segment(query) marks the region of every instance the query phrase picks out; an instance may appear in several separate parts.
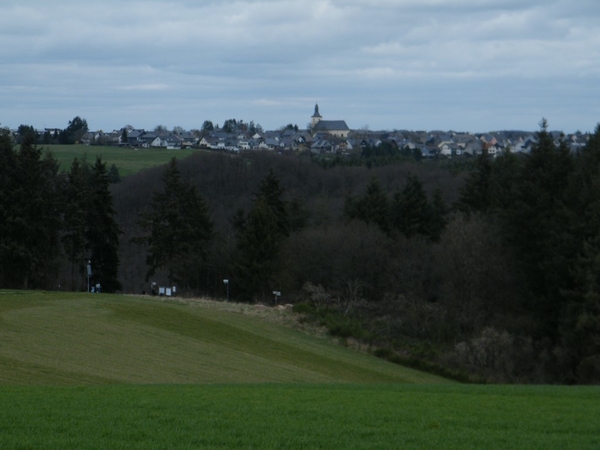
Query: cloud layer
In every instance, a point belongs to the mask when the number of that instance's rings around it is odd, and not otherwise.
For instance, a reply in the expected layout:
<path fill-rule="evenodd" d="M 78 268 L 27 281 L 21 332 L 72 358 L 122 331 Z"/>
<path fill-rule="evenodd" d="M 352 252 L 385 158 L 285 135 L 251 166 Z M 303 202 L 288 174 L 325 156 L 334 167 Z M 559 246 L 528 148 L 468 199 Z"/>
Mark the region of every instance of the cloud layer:
<path fill-rule="evenodd" d="M 600 71 L 600 4 L 595 0 L 562 1 L 464 0 L 361 0 L 339 1 L 308 0 L 208 2 L 179 1 L 55 0 L 7 1 L 0 18 L 0 121 L 4 125 L 64 126 L 75 114 L 86 118 L 93 128 L 113 129 L 128 124 L 149 128 L 159 124 L 199 127 L 206 118 L 221 124 L 226 118 L 253 120 L 270 129 L 292 122 L 305 127 L 316 100 L 325 118 L 345 119 L 354 129 L 368 124 L 372 129 L 448 129 L 478 131 L 513 128 L 534 129 L 541 117 L 548 117 L 551 127 L 568 131 L 593 128 L 600 119 L 600 89 L 597 82 Z"/>

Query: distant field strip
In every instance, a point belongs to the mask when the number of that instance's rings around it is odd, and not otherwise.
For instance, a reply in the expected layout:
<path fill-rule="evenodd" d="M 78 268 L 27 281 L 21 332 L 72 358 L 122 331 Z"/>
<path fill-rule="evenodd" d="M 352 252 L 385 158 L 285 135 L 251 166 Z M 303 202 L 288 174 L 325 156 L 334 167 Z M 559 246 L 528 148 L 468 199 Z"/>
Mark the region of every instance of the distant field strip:
<path fill-rule="evenodd" d="M 375 385 L 357 384 L 235 384 L 231 385 L 158 386 L 21 387 L 0 387 L 0 446 L 3 450 L 30 449 L 202 449 L 415 449 L 572 449 L 583 450 L 600 448 L 598 420 L 600 416 L 600 390 L 588 387 L 484 386 L 462 385 L 384 384 Z"/>
<path fill-rule="evenodd" d="M 101 156 L 103 161 L 107 163 L 107 168 L 114 164 L 119 168 L 120 176 L 127 176 L 149 168 L 159 166 L 166 163 L 174 156 L 178 159 L 182 159 L 198 151 L 193 149 L 185 149 L 169 150 L 162 148 L 136 149 L 125 147 L 97 146 L 75 145 L 46 145 L 40 147 L 45 150 L 47 149 L 52 152 L 58 161 L 62 170 L 68 171 L 73 160 L 77 158 L 81 161 L 85 156 L 88 162 L 92 164 L 94 163 L 96 156 Z"/>
<path fill-rule="evenodd" d="M 19 292 L 0 295 L 0 385 L 49 385 L 130 383 L 139 384 L 256 383 L 439 383 L 447 380 L 393 364 L 356 352 L 292 329 L 237 312 L 131 296 L 60 293 Z"/>

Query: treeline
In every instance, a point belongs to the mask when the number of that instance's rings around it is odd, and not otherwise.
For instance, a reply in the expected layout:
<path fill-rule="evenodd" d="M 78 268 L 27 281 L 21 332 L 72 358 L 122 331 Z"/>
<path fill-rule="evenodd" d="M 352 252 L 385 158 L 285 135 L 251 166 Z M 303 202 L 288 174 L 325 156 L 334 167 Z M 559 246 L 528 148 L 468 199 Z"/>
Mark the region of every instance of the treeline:
<path fill-rule="evenodd" d="M 600 129 L 580 154 L 571 154 L 564 142 L 555 142 L 543 123 L 531 155 L 504 154 L 494 158 L 481 154 L 468 177 L 433 166 L 399 161 L 382 167 L 323 167 L 302 159 L 259 154 L 238 157 L 198 154 L 165 169 L 150 170 L 113 187 L 120 224 L 128 236 L 142 236 L 148 246 L 140 246 L 140 239 L 123 244 L 121 279 L 127 290 L 142 291 L 151 281 L 176 283 L 181 290 L 225 298 L 225 279 L 229 280 L 230 296 L 241 301 L 290 302 L 340 337 L 361 339 L 383 356 L 440 370 L 499 382 L 592 383 L 600 381 L 599 341 L 600 321 L 600 218 Z M 200 217 L 191 221 L 200 225 L 195 243 L 172 258 L 172 265 L 152 266 L 156 260 L 153 232 L 139 217 L 162 220 L 164 229 L 173 231 L 166 211 L 159 213 L 169 171 L 196 193 Z M 177 244 L 177 232 L 165 241 Z M 279 300 L 272 292 L 283 292 Z"/>
<path fill-rule="evenodd" d="M 512 255 L 515 264 L 509 268 L 514 277 L 519 276 L 523 287 L 519 296 L 512 301 L 512 315 L 522 328 L 512 332 L 517 336 L 529 335 L 531 344 L 541 347 L 533 356 L 539 357 L 543 371 L 549 379 L 564 382 L 600 382 L 600 129 L 600 125 L 580 154 L 572 155 L 563 141 L 556 143 L 547 130 L 547 124 L 543 120 L 538 137 L 538 142 L 523 160 L 508 153 L 492 160 L 483 156 L 477 161 L 477 169 L 468 179 L 463 189 L 457 207 L 465 212 L 467 220 L 497 225 L 501 242 Z M 481 345 L 481 341 L 471 341 L 471 346 Z M 483 312 L 485 299 L 479 299 Z M 505 331 L 497 327 L 498 334 Z"/>
<path fill-rule="evenodd" d="M 46 145 L 54 144 L 71 145 L 76 143 L 80 143 L 82 139 L 89 130 L 87 121 L 77 116 L 70 121 L 65 129 L 59 130 L 45 130 L 43 134 L 38 134 L 34 127 L 29 125 L 20 125 L 17 130 L 16 136 L 17 144 L 20 144 L 26 140 L 35 144 Z"/>
<path fill-rule="evenodd" d="M 555 142 L 543 122 L 530 155 L 504 154 L 494 158 L 484 154 L 476 159 L 472 172 L 451 171 L 441 165 L 395 160 L 380 166 L 324 166 L 305 158 L 253 152 L 238 156 L 201 152 L 163 167 L 147 170 L 110 186 L 104 162 L 74 161 L 68 174 L 59 174 L 55 160 L 26 139 L 16 151 L 8 136 L 1 136 L 0 201 L 0 286 L 86 289 L 85 265 L 89 258 L 104 291 L 149 292 L 154 281 L 159 286 L 176 285 L 180 295 L 203 295 L 249 302 L 288 302 L 342 339 L 359 339 L 381 356 L 449 374 L 501 382 L 598 383 L 600 373 L 600 126 L 580 154 L 570 154 L 564 142 Z"/>
<path fill-rule="evenodd" d="M 114 215 L 113 198 L 109 188 L 110 182 L 105 163 L 98 157 L 93 165 L 75 159 L 68 174 L 61 173 L 56 159 L 48 152 L 44 153 L 34 144 L 35 136 L 28 134 L 22 137 L 20 146 L 17 150 L 7 131 L 0 131 L 0 288 L 87 289 L 84 271 L 90 260 L 94 272 L 90 281 L 95 284 L 101 281 L 104 291 L 113 292 L 122 288 L 118 279 L 118 266 L 119 230 Z"/>
<path fill-rule="evenodd" d="M 288 301 L 301 291 L 305 281 L 302 274 L 290 276 L 291 266 L 283 254 L 296 239 L 304 233 L 352 230 L 358 227 L 344 212 L 353 197 L 368 187 L 374 174 L 387 188 L 401 191 L 410 174 L 426 181 L 431 197 L 441 199 L 443 190 L 447 202 L 454 200 L 462 179 L 446 171 L 411 163 L 391 165 L 372 170 L 362 167 L 338 167 L 326 170 L 306 159 L 256 153 L 235 157 L 218 154 L 199 153 L 180 162 L 172 161 L 165 173 L 162 168 L 149 170 L 124 180 L 121 184 L 113 186 L 120 226 L 132 240 L 123 240 L 121 278 L 126 289 L 134 292 L 144 290 L 148 291 L 146 262 L 153 258 L 140 241 L 152 246 L 156 239 L 149 239 L 150 228 L 142 218 L 162 216 L 167 224 L 167 214 L 155 205 L 162 195 L 169 196 L 167 173 L 175 174 L 195 188 L 208 205 L 212 234 L 203 244 L 203 249 L 193 254 L 205 256 L 194 264 L 197 268 L 195 276 L 170 276 L 180 288 L 214 296 L 224 296 L 225 290 L 222 279 L 231 279 L 231 296 L 247 301 L 272 301 L 272 290 L 284 291 L 284 300 Z M 158 271 L 148 281 L 168 281 L 170 268 L 164 267 L 164 272 Z M 313 259 L 313 255 L 306 255 L 307 260 Z M 254 250 L 260 257 L 251 254 Z"/>
<path fill-rule="evenodd" d="M 360 153 L 344 154 L 338 154 L 312 155 L 313 162 L 320 165 L 324 168 L 332 168 L 338 166 L 365 166 L 369 168 L 384 166 L 401 162 L 421 162 L 423 159 L 422 151 L 417 148 L 413 149 L 406 147 L 401 148 L 389 142 L 383 142 L 378 145 L 366 144 L 362 147 Z M 436 165 L 439 162 L 435 161 Z M 434 158 L 437 160 L 441 158 Z"/>

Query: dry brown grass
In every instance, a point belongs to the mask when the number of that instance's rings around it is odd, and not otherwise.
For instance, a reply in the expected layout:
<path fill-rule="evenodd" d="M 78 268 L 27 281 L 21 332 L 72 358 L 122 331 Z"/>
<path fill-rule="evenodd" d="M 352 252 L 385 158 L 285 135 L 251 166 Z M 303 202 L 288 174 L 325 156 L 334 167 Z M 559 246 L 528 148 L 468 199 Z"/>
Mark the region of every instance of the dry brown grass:
<path fill-rule="evenodd" d="M 283 326 L 300 331 L 312 336 L 328 340 L 335 343 L 340 343 L 339 339 L 330 336 L 326 328 L 306 321 L 302 321 L 302 314 L 294 313 L 292 304 L 286 304 L 274 306 L 270 306 L 259 303 L 252 304 L 227 301 L 220 301 L 205 297 L 152 297 L 165 302 L 183 304 L 194 307 L 200 307 L 209 310 L 231 312 L 260 319 L 267 322 Z M 353 340 L 350 340 L 351 347 L 358 349 L 363 347 Z M 144 298 L 144 296 L 136 295 L 130 295 L 133 297 Z"/>

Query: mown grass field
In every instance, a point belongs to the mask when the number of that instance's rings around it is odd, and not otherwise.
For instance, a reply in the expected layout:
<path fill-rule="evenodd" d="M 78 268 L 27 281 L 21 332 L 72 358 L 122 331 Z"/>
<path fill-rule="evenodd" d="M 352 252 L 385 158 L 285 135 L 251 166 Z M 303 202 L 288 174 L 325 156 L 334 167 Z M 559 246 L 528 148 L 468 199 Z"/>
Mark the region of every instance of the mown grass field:
<path fill-rule="evenodd" d="M 585 449 L 600 448 L 600 389 L 592 387 L 461 385 L 361 354 L 285 325 L 294 321 L 290 313 L 233 304 L 196 301 L 176 303 L 141 297 L 93 294 L 0 291 L 0 449 L 281 449 L 367 449 L 480 448 Z"/>
<path fill-rule="evenodd" d="M 324 383 L 363 383 L 442 382 L 441 378 L 392 364 L 342 347 L 281 325 L 274 324 L 273 320 L 282 320 L 291 313 L 268 311 L 274 316 L 270 322 L 256 317 L 249 306 L 206 302 L 166 302 L 148 297 L 77 293 L 17 292 L 0 292 L 0 384 L 109 384 L 113 383 L 162 384 L 297 382 Z"/>
<path fill-rule="evenodd" d="M 186 149 L 175 150 L 157 149 L 136 149 L 105 146 L 67 145 L 45 145 L 40 147 L 45 151 L 47 149 L 51 151 L 57 159 L 62 170 L 68 171 L 72 162 L 76 157 L 81 160 L 86 155 L 87 161 L 93 164 L 95 160 L 96 156 L 101 156 L 103 161 L 107 163 L 107 168 L 114 164 L 119 168 L 120 176 L 127 176 L 148 168 L 155 167 L 166 163 L 174 156 L 180 160 L 200 150 Z"/>

